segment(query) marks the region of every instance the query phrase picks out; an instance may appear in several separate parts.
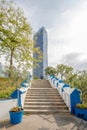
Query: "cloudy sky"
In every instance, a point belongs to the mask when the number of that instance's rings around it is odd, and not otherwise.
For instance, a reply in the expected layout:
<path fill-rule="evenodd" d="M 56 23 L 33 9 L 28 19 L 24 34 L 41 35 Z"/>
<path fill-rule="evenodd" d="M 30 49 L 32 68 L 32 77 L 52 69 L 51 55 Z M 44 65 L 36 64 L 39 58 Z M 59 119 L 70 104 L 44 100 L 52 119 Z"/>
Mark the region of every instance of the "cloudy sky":
<path fill-rule="evenodd" d="M 24 13 L 30 23 L 32 27 L 34 32 L 36 32 L 40 27 L 44 26 L 46 29 L 48 33 L 48 59 L 49 65 L 54 66 L 61 63 L 72 66 L 73 67 L 77 69 L 87 69 L 87 0 L 14 0 L 24 11 Z"/>

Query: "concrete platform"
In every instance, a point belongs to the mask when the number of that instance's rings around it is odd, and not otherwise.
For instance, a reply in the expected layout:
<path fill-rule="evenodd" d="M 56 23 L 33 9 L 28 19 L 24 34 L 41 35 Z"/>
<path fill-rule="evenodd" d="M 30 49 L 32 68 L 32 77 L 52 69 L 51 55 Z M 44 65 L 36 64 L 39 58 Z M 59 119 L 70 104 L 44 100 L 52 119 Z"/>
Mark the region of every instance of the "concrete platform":
<path fill-rule="evenodd" d="M 82 120 L 83 119 L 76 118 L 75 116 L 69 115 L 63 115 L 58 114 L 54 115 L 33 115 L 23 116 L 23 120 L 22 123 L 15 125 L 10 124 L 9 120 L 8 122 L 6 122 L 0 123 L 0 130 L 87 130 L 87 122 Z"/>

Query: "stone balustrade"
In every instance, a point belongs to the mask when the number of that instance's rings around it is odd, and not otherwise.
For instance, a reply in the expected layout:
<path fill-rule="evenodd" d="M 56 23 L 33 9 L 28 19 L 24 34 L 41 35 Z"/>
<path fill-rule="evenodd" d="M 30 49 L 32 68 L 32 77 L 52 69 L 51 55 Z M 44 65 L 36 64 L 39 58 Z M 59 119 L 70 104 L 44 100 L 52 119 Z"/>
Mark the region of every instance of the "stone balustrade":
<path fill-rule="evenodd" d="M 78 103 L 81 103 L 80 96 L 80 91 L 76 88 L 78 87 L 73 88 L 72 89 L 70 85 L 63 82 L 63 80 L 61 80 L 54 76 L 49 76 L 49 78 L 48 78 L 50 83 L 52 87 L 56 88 L 63 99 L 69 109 L 71 114 L 75 114 L 75 110 L 73 109 L 75 109 L 75 105 Z"/>

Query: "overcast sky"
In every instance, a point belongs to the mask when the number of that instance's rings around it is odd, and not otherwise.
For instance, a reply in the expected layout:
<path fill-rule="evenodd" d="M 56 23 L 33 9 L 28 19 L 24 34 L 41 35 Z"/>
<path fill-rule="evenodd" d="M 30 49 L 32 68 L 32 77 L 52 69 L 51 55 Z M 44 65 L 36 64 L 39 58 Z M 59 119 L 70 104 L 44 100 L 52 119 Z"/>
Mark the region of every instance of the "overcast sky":
<path fill-rule="evenodd" d="M 39 28 L 43 26 L 46 28 L 48 35 L 48 61 L 49 65 L 54 66 L 61 63 L 69 65 L 77 69 L 87 69 L 87 0 L 14 0 L 24 11 L 24 13 L 30 23 L 32 27 L 34 32 L 36 32 Z"/>

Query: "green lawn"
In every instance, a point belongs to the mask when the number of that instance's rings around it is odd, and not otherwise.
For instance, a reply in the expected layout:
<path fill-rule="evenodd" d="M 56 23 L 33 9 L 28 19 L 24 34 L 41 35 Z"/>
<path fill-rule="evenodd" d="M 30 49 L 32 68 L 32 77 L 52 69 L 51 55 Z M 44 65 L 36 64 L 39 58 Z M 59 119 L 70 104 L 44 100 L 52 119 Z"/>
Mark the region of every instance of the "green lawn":
<path fill-rule="evenodd" d="M 12 79 L 8 78 L 0 78 L 0 98 L 9 98 L 11 94 L 16 88 L 16 81 L 15 83 Z M 20 86 L 20 83 L 23 81 L 19 80 L 17 84 L 17 86 Z"/>

